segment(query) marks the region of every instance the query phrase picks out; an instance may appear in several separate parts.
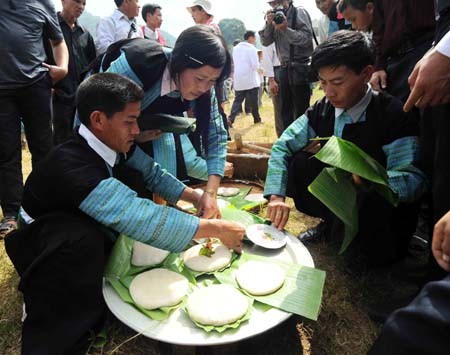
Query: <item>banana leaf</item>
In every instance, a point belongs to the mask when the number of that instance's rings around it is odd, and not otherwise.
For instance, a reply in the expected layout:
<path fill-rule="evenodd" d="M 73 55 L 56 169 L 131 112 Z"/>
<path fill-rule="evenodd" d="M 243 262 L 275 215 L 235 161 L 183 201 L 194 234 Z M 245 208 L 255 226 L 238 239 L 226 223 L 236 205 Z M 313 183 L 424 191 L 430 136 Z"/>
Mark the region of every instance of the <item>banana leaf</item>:
<path fill-rule="evenodd" d="M 218 281 L 224 284 L 228 284 L 237 288 L 249 297 L 259 302 L 253 307 L 258 308 L 263 307 L 264 311 L 270 307 L 274 307 L 285 311 L 303 316 L 313 320 L 317 320 L 321 304 L 326 273 L 323 271 L 301 265 L 284 262 L 268 257 L 250 254 L 243 252 L 238 260 L 229 268 L 221 272 L 216 272 L 214 275 Z M 277 264 L 285 271 L 286 278 L 282 287 L 278 290 L 271 294 L 263 296 L 255 296 L 250 294 L 241 288 L 236 280 L 236 273 L 240 266 L 250 260 L 254 260 Z M 262 304 L 267 306 L 260 306 Z"/>
<path fill-rule="evenodd" d="M 241 223 L 247 227 L 254 224 L 265 224 L 266 222 L 264 219 L 256 215 L 230 206 L 231 207 L 221 208 L 222 219 Z"/>
<path fill-rule="evenodd" d="M 151 130 L 158 129 L 164 132 L 169 132 L 179 134 L 187 134 L 195 131 L 196 127 L 196 119 L 187 117 L 183 117 L 166 114 L 159 113 L 151 114 L 147 114 L 143 113 L 138 119 L 138 123 L 140 130 Z"/>
<path fill-rule="evenodd" d="M 309 191 L 335 214 L 345 225 L 345 230 L 344 239 L 339 252 L 340 254 L 344 252 L 356 235 L 358 230 L 358 211 L 356 203 L 357 192 L 352 180 L 351 174 L 343 170 L 335 168 L 324 168 L 320 174 L 316 178 L 308 187 Z"/>
<path fill-rule="evenodd" d="M 338 137 L 332 136 L 319 152 L 314 155 L 314 157 L 326 164 L 346 171 L 359 176 L 375 184 L 374 186 L 375 190 L 388 200 L 395 207 L 398 203 L 398 197 L 395 192 L 391 189 L 388 183 L 388 176 L 385 168 L 374 159 L 353 143 Z"/>
<path fill-rule="evenodd" d="M 314 157 L 315 157 L 332 168 L 325 168 L 308 187 L 308 190 L 334 213 L 345 224 L 345 232 L 344 239 L 339 252 L 341 254 L 345 251 L 358 232 L 358 213 L 356 201 L 357 191 L 352 179 L 352 174 L 358 175 L 369 182 L 373 190 L 381 195 L 395 207 L 398 203 L 398 196 L 390 187 L 388 181 L 388 176 L 385 168 L 353 143 L 337 137 L 333 136 L 328 141 Z"/>

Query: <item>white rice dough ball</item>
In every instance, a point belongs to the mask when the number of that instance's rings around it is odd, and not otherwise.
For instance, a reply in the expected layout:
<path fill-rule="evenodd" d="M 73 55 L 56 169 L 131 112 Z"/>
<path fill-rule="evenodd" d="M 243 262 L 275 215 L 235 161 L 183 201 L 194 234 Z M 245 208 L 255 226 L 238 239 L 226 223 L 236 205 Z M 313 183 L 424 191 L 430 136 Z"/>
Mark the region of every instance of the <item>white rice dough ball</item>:
<path fill-rule="evenodd" d="M 131 263 L 136 266 L 151 266 L 161 264 L 170 253 L 169 251 L 164 250 L 156 248 L 138 241 L 134 241 L 133 247 Z"/>
<path fill-rule="evenodd" d="M 204 244 L 199 244 L 192 247 L 187 250 L 183 253 L 183 260 L 186 266 L 190 269 L 199 272 L 211 272 L 219 270 L 225 267 L 230 263 L 232 256 L 231 251 L 224 245 L 217 243 L 212 244 L 212 250 L 215 252 L 210 257 L 199 254 Z"/>
<path fill-rule="evenodd" d="M 228 197 L 234 196 L 238 194 L 239 194 L 240 190 L 239 188 L 231 187 L 219 187 L 217 193 L 219 196 Z"/>
<path fill-rule="evenodd" d="M 134 302 L 142 308 L 150 310 L 177 305 L 187 293 L 189 288 L 189 281 L 182 275 L 166 269 L 156 268 L 137 275 L 130 284 L 129 291 Z"/>
<path fill-rule="evenodd" d="M 242 293 L 230 285 L 221 284 L 200 288 L 194 291 L 188 298 L 186 307 L 190 318 L 199 323 L 205 325 L 220 326 L 233 323 L 240 319 L 247 313 L 249 306 L 249 301 Z"/>
<path fill-rule="evenodd" d="M 236 280 L 241 288 L 245 290 L 252 295 L 259 296 L 271 294 L 281 288 L 285 280 L 285 272 L 281 267 L 275 264 L 251 260 L 241 265 L 236 273 Z"/>

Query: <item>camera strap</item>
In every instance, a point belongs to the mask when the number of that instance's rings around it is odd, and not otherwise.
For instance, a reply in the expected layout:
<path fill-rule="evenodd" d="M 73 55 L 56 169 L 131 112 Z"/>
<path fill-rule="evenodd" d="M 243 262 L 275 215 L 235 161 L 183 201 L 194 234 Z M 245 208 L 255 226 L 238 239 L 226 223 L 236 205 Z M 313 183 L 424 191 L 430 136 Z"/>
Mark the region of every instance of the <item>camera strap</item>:
<path fill-rule="evenodd" d="M 308 18 L 309 24 L 312 34 L 312 35 L 317 47 L 319 44 L 317 38 L 312 25 L 312 21 L 310 16 L 306 9 L 304 9 L 305 12 Z M 298 10 L 295 6 L 292 5 L 294 10 L 291 24 L 291 28 L 295 30 L 297 30 L 296 29 Z M 293 64 L 294 54 L 294 45 L 290 44 L 289 60 L 289 64 Z"/>

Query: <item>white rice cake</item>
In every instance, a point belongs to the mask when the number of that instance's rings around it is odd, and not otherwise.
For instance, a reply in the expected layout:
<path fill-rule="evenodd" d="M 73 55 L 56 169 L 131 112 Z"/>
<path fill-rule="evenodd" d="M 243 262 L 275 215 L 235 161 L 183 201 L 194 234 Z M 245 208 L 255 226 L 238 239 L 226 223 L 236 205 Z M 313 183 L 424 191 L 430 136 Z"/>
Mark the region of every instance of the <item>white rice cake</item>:
<path fill-rule="evenodd" d="M 190 318 L 199 323 L 205 325 L 220 326 L 233 323 L 240 319 L 247 313 L 249 306 L 249 301 L 242 293 L 230 285 L 221 284 L 200 288 L 194 291 L 188 298 L 186 307 Z"/>
<path fill-rule="evenodd" d="M 161 264 L 164 260 L 171 252 L 164 250 L 156 248 L 138 241 L 134 241 L 133 247 L 131 263 L 136 266 L 150 266 L 157 265 Z"/>
<path fill-rule="evenodd" d="M 267 201 L 267 199 L 265 199 L 262 193 L 254 193 L 252 194 L 248 194 L 245 198 L 245 200 L 252 202 L 262 203 L 266 203 Z"/>
<path fill-rule="evenodd" d="M 134 302 L 142 308 L 150 310 L 177 305 L 187 293 L 189 288 L 189 282 L 184 276 L 170 270 L 159 268 L 157 268 L 137 275 L 132 281 L 129 288 L 130 294 Z"/>
<path fill-rule="evenodd" d="M 219 198 L 218 197 L 217 202 L 218 208 L 220 209 L 229 207 L 231 205 L 230 202 L 227 201 Z"/>
<path fill-rule="evenodd" d="M 275 264 L 251 260 L 241 265 L 236 273 L 236 280 L 241 288 L 253 295 L 258 296 L 271 294 L 281 288 L 285 280 L 285 272 L 281 267 Z"/>
<path fill-rule="evenodd" d="M 233 187 L 219 187 L 217 193 L 219 196 L 228 197 L 234 196 L 239 194 L 240 190 L 239 188 Z"/>
<path fill-rule="evenodd" d="M 227 247 L 223 245 L 218 243 L 212 244 L 212 250 L 215 252 L 210 257 L 199 254 L 204 244 L 199 244 L 192 247 L 187 250 L 183 253 L 183 260 L 185 265 L 190 269 L 199 272 L 212 272 L 221 269 L 225 267 L 230 263 L 232 255 L 230 251 Z"/>

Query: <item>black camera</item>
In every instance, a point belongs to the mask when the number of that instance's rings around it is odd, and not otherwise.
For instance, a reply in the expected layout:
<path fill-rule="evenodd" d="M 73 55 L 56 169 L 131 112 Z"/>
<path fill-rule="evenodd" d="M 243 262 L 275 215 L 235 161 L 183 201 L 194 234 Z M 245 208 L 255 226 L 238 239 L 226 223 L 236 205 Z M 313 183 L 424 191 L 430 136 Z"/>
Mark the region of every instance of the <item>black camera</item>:
<path fill-rule="evenodd" d="M 283 23 L 286 18 L 286 11 L 283 6 L 278 6 L 272 10 L 272 14 L 273 12 L 274 14 L 273 22 L 276 24 L 280 24 Z"/>

